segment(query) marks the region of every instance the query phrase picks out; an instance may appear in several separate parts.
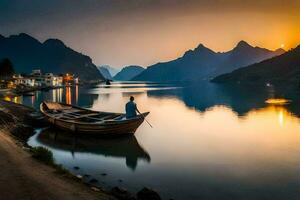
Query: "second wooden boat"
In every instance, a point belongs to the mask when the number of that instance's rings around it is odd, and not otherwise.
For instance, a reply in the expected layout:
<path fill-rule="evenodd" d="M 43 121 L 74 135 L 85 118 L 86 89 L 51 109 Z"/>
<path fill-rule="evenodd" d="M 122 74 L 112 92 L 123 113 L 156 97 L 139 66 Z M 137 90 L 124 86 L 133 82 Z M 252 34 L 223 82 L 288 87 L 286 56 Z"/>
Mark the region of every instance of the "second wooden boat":
<path fill-rule="evenodd" d="M 52 102 L 42 102 L 40 105 L 40 110 L 45 116 L 46 120 L 58 128 L 68 131 L 76 133 L 90 134 L 101 135 L 115 135 L 134 134 L 138 127 L 143 123 L 144 119 L 150 112 L 143 113 L 142 115 L 137 115 L 136 117 L 127 119 L 124 113 L 98 112 L 67 104 Z"/>

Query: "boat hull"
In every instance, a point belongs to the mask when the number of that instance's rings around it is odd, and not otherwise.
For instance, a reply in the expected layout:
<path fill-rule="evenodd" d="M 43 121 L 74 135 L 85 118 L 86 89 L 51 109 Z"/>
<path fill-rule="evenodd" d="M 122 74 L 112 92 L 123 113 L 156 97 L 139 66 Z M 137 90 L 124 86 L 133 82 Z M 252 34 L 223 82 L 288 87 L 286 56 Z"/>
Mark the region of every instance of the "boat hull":
<path fill-rule="evenodd" d="M 139 126 L 143 123 L 144 119 L 149 113 L 143 113 L 143 116 L 139 115 L 137 117 L 130 119 L 114 121 L 112 120 L 105 121 L 105 123 L 98 124 L 92 123 L 74 123 L 74 122 L 53 117 L 43 110 L 41 105 L 41 111 L 44 115 L 47 121 L 54 126 L 65 131 L 76 133 L 94 135 L 100 135 L 104 136 L 113 135 L 123 135 L 134 134 Z M 101 114 L 101 112 L 98 113 Z"/>

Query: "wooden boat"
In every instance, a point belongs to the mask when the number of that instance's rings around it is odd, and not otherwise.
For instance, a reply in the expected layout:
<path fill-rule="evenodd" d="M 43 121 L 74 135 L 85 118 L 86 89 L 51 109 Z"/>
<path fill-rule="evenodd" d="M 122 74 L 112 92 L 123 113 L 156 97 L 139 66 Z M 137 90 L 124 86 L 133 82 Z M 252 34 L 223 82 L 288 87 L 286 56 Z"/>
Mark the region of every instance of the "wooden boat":
<path fill-rule="evenodd" d="M 42 102 L 40 105 L 40 110 L 45 116 L 46 120 L 58 128 L 64 130 L 76 133 L 92 134 L 99 135 L 115 135 L 134 134 L 138 127 L 143 123 L 144 119 L 150 112 L 143 113 L 142 115 L 137 115 L 136 117 L 127 119 L 124 113 L 118 113 L 102 112 L 94 111 L 71 105 L 67 104 L 52 102 Z"/>

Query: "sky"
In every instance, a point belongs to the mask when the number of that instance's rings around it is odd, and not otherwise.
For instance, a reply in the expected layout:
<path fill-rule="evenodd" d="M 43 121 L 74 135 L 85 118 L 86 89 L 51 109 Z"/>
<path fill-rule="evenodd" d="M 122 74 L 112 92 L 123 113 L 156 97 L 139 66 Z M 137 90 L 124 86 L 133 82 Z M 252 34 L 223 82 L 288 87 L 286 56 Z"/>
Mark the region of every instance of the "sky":
<path fill-rule="evenodd" d="M 240 40 L 244 40 L 254 46 L 259 46 L 271 49 L 276 49 L 282 47 L 287 50 L 300 44 L 300 0 L 294 0 L 208 0 L 73 0 L 0 0 L 0 34 L 7 36 L 24 32 L 34 36 L 42 42 L 49 38 L 59 38 L 68 46 L 91 57 L 96 65 L 108 64 L 114 67 L 122 67 L 126 65 L 138 65 L 145 66 L 174 59 L 183 55 L 185 51 L 195 48 L 201 43 L 215 51 L 227 51 L 233 48 Z"/>

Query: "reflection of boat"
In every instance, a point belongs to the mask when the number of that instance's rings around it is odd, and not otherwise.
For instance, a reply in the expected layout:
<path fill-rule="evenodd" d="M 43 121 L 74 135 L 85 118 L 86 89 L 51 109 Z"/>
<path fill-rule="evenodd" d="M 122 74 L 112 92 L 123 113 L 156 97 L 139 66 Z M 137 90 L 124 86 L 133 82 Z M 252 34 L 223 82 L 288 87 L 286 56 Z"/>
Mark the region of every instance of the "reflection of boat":
<path fill-rule="evenodd" d="M 52 148 L 66 151 L 70 151 L 74 154 L 77 152 L 83 152 L 101 155 L 122 158 L 126 158 L 126 165 L 132 169 L 135 169 L 137 165 L 138 159 L 142 159 L 150 162 L 151 159 L 148 153 L 141 147 L 136 139 L 133 135 L 122 137 L 106 139 L 85 137 L 81 137 L 79 138 L 65 132 L 61 132 L 57 133 L 55 129 L 46 129 L 38 135 L 37 140 L 44 145 Z"/>
<path fill-rule="evenodd" d="M 85 133 L 101 135 L 111 135 L 130 134 L 134 134 L 137 128 L 143 123 L 144 119 L 150 112 L 143 113 L 142 115 L 137 115 L 136 117 L 127 119 L 124 114 L 120 113 L 99 112 L 81 108 L 79 107 L 66 104 L 51 102 L 44 102 L 40 104 L 40 109 L 50 123 L 61 129 L 77 133 Z"/>

